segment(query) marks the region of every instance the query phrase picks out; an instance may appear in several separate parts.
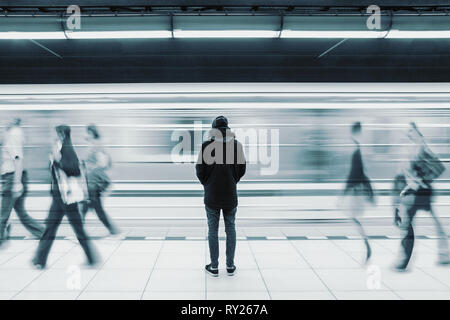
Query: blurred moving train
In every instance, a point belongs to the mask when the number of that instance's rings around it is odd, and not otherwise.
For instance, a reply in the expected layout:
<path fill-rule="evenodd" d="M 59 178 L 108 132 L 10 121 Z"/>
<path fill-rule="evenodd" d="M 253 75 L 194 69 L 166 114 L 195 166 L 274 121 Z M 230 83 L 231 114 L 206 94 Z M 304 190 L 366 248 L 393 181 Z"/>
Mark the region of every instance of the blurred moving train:
<path fill-rule="evenodd" d="M 209 128 L 212 120 L 217 114 L 227 116 L 233 131 L 241 132 L 250 129 L 279 130 L 279 141 L 257 141 L 279 149 L 279 162 L 275 174 L 262 175 L 260 162 L 249 164 L 245 181 L 278 181 L 333 182 L 346 180 L 353 145 L 350 139 L 349 129 L 352 122 L 361 121 L 363 125 L 363 152 L 367 174 L 375 181 L 391 181 L 407 151 L 406 127 L 410 121 L 415 121 L 423 132 L 431 148 L 446 162 L 450 157 L 450 89 L 448 84 L 397 84 L 393 83 L 363 84 L 288 84 L 217 84 L 204 84 L 147 84 L 69 85 L 6 85 L 0 87 L 0 114 L 3 127 L 14 117 L 20 117 L 26 134 L 25 163 L 32 181 L 42 183 L 49 181 L 48 154 L 54 134 L 53 127 L 64 122 L 72 127 L 72 139 L 81 158 L 86 148 L 85 126 L 93 122 L 99 127 L 104 145 L 115 161 L 110 175 L 115 182 L 196 181 L 194 165 L 200 142 L 192 140 L 191 163 L 174 163 L 171 153 L 178 141 L 172 137 L 177 130 L 200 131 L 202 136 Z M 247 153 L 254 142 L 237 134 L 237 138 L 243 142 Z M 450 169 L 441 178 L 450 180 Z"/>
<path fill-rule="evenodd" d="M 371 179 L 377 194 L 377 206 L 369 209 L 365 216 L 392 219 L 391 187 L 393 178 L 406 158 L 410 143 L 406 136 L 408 123 L 415 120 L 432 149 L 445 163 L 450 159 L 450 87 L 445 83 L 201 83 L 170 83 L 164 84 L 83 84 L 61 85 L 0 85 L 0 123 L 4 128 L 15 117 L 21 117 L 26 137 L 25 154 L 25 166 L 32 182 L 26 204 L 27 208 L 35 217 L 44 219 L 50 204 L 48 158 L 50 147 L 55 138 L 54 127 L 62 123 L 72 126 L 72 139 L 80 159 L 86 155 L 86 126 L 92 122 L 99 127 L 103 144 L 114 160 L 110 173 L 113 184 L 111 196 L 104 199 L 106 209 L 114 219 L 205 219 L 202 200 L 203 190 L 195 175 L 195 163 L 202 139 L 210 129 L 212 120 L 219 115 L 227 116 L 231 128 L 244 146 L 248 162 L 246 175 L 238 187 L 241 219 L 319 219 L 343 219 L 346 215 L 337 206 L 349 169 L 351 153 L 354 147 L 350 137 L 350 126 L 355 121 L 361 121 L 363 126 L 362 150 L 367 174 Z M 450 170 L 447 170 L 434 185 L 436 190 L 435 207 L 442 218 L 450 215 Z M 183 138 L 192 140 L 181 158 L 172 156 Z M 259 157 L 251 158 L 253 147 L 262 150 L 272 163 L 263 162 Z M 248 133 L 253 130 L 258 132 L 256 141 Z M 268 174 L 262 170 L 270 166 L 274 169 Z M 266 132 L 266 139 L 258 133 Z M 278 135 L 269 135 L 274 129 Z"/>

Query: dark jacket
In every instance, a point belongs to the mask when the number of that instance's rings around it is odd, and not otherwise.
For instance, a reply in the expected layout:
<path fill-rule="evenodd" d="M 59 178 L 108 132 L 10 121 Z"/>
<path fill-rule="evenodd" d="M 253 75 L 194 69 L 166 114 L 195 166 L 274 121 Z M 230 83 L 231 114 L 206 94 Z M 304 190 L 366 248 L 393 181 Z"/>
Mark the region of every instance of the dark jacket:
<path fill-rule="evenodd" d="M 364 171 L 361 153 L 359 145 L 357 145 L 357 149 L 353 152 L 351 162 L 351 167 L 347 180 L 347 188 L 350 188 L 356 185 L 360 184 L 364 182 L 366 177 Z"/>
<path fill-rule="evenodd" d="M 357 143 L 357 147 L 352 156 L 351 164 L 351 168 L 348 176 L 345 191 L 345 195 L 355 190 L 357 194 L 353 195 L 363 195 L 367 196 L 370 201 L 373 201 L 374 194 L 371 185 L 370 179 L 365 175 L 359 143 Z"/>
<path fill-rule="evenodd" d="M 60 198 L 61 196 L 58 183 L 58 179 L 56 173 L 57 169 L 63 170 L 67 177 L 74 176 L 80 176 L 81 172 L 79 166 L 79 161 L 75 151 L 70 140 L 67 140 L 63 142 L 60 152 L 61 156 L 60 161 L 52 161 L 50 168 L 52 177 L 51 190 L 51 194 L 55 197 Z"/>
<path fill-rule="evenodd" d="M 242 144 L 237 141 L 232 133 L 228 131 L 228 133 L 224 132 L 221 138 L 205 141 L 202 145 L 202 150 L 199 156 L 196 166 L 196 173 L 199 180 L 204 187 L 204 205 L 217 209 L 232 209 L 237 207 L 238 203 L 236 185 L 244 175 L 246 170 L 246 163 L 244 154 Z M 227 159 L 227 152 L 228 154 L 228 162 Z"/>

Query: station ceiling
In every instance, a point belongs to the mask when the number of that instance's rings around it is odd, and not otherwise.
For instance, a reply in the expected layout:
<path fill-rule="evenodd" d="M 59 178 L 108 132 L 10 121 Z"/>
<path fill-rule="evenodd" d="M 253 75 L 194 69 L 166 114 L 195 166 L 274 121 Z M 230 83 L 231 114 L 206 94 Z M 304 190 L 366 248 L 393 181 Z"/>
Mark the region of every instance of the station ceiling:
<path fill-rule="evenodd" d="M 428 82 L 450 82 L 450 39 L 349 39 L 341 43 L 339 39 L 102 39 L 88 40 L 0 40 L 0 83 L 76 83 L 169 82 L 351 82 L 403 82 L 407 81 Z M 241 7 L 246 10 L 255 11 L 276 7 L 285 10 L 300 10 L 331 11 L 337 9 L 360 10 L 374 1 L 325 0 L 307 1 L 303 0 L 219 1 L 181 1 L 164 0 L 152 1 L 118 0 L 114 1 L 92 0 L 77 0 L 83 10 L 131 11 L 165 9 L 177 11 L 218 11 Z M 28 11 L 48 12 L 72 4 L 68 1 L 0 0 L 0 14 Z M 382 0 L 376 2 L 380 7 L 425 12 L 450 12 L 448 1 L 407 1 Z"/>

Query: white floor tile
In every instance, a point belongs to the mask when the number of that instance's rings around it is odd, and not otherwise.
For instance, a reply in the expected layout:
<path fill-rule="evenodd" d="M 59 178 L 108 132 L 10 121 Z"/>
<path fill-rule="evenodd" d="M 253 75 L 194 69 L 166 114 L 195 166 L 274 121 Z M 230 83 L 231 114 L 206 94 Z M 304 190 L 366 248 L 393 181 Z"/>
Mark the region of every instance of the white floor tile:
<path fill-rule="evenodd" d="M 199 252 L 193 252 L 191 253 L 160 253 L 156 262 L 155 267 L 157 269 L 179 269 L 183 268 L 192 269 L 201 269 L 205 266 L 206 258 L 204 254 Z"/>
<path fill-rule="evenodd" d="M 29 250 L 27 249 L 37 248 L 37 245 L 38 241 L 30 240 L 10 240 L 8 241 L 2 245 L 2 251 L 8 253 L 19 253 Z"/>
<path fill-rule="evenodd" d="M 382 290 L 360 291 L 334 291 L 333 289 L 333 293 L 338 300 L 398 300 L 400 299 L 397 295 L 390 291 L 386 290 Z"/>
<path fill-rule="evenodd" d="M 78 298 L 78 300 L 140 300 L 142 293 L 142 291 L 84 291 Z"/>
<path fill-rule="evenodd" d="M 311 291 L 307 292 L 303 291 L 270 291 L 270 295 L 273 300 L 335 300 L 332 294 L 328 291 Z"/>
<path fill-rule="evenodd" d="M 76 269 L 79 267 L 75 266 L 75 268 L 59 269 L 53 269 L 47 270 L 38 277 L 28 285 L 25 289 L 27 291 L 73 291 L 82 290 L 87 284 L 94 276 L 97 272 L 97 270 L 92 270 Z"/>
<path fill-rule="evenodd" d="M 21 253 L 7 253 L 4 251 L 0 251 L 0 269 L 1 269 L 3 264 L 10 260 L 11 260 L 16 256 L 20 254 Z"/>
<path fill-rule="evenodd" d="M 422 271 L 429 275 L 448 286 L 450 290 L 450 266 L 438 266 L 434 265 L 436 266 L 424 268 L 420 268 Z"/>
<path fill-rule="evenodd" d="M 319 236 L 324 235 L 317 229 L 319 228 L 312 227 L 308 226 L 310 227 L 286 227 L 280 228 L 283 233 L 288 236 Z"/>
<path fill-rule="evenodd" d="M 328 290 L 321 281 L 312 270 L 308 269 L 261 269 L 261 272 L 269 291 L 326 291 Z"/>
<path fill-rule="evenodd" d="M 343 250 L 347 252 L 360 252 L 364 251 L 366 247 L 365 246 L 364 242 L 361 240 L 332 240 L 331 242 Z"/>
<path fill-rule="evenodd" d="M 256 240 L 252 241 L 248 241 L 252 251 L 255 253 L 286 253 L 295 254 L 296 252 L 295 248 L 293 247 L 289 241 L 283 241 L 259 240 Z"/>
<path fill-rule="evenodd" d="M 86 288 L 86 291 L 142 291 L 146 284 L 150 274 L 151 270 L 147 269 L 105 269 L 99 271 L 96 275 L 91 281 Z"/>
<path fill-rule="evenodd" d="M 123 241 L 120 246 L 115 252 L 116 253 L 145 253 L 149 252 L 158 253 L 162 247 L 163 241 L 152 241 L 146 240 L 138 241 L 140 240 L 137 240 L 133 241 Z"/>
<path fill-rule="evenodd" d="M 435 253 L 436 254 L 438 250 L 438 239 L 416 239 L 414 244 L 414 248 L 415 252 L 416 250 L 421 253 L 427 253 L 431 254 Z"/>
<path fill-rule="evenodd" d="M 409 272 L 400 273 L 392 271 L 388 269 L 382 269 L 382 282 L 388 287 L 392 290 L 397 291 L 443 291 L 448 289 L 448 287 L 441 283 L 441 282 L 426 274 L 418 268 L 411 268 Z"/>
<path fill-rule="evenodd" d="M 66 291 L 21 291 L 18 295 L 14 297 L 14 300 L 75 300 L 80 293 L 81 292 L 76 290 L 72 291 Z"/>
<path fill-rule="evenodd" d="M 207 291 L 207 299 L 210 300 L 269 300 L 270 298 L 269 294 L 265 291 Z"/>
<path fill-rule="evenodd" d="M 264 269 L 273 268 L 283 269 L 286 268 L 298 268 L 302 269 L 305 268 L 309 268 L 309 266 L 303 258 L 299 254 L 279 253 L 259 253 L 255 253 L 255 257 L 259 267 Z"/>
<path fill-rule="evenodd" d="M 0 291 L 18 291 L 23 289 L 42 273 L 44 271 L 36 270 L 14 269 L 15 270 L 8 269 L 10 270 L 2 270 L 0 273 Z"/>
<path fill-rule="evenodd" d="M 19 291 L 0 291 L 0 300 L 9 300 L 13 298 L 18 292 Z"/>
<path fill-rule="evenodd" d="M 450 291 L 396 291 L 396 295 L 397 293 L 402 299 L 407 300 L 450 300 Z"/>
<path fill-rule="evenodd" d="M 65 240 L 55 240 L 53 243 L 51 250 L 52 253 L 66 253 L 68 252 L 76 246 L 78 245 L 77 240 L 73 241 Z M 27 249 L 27 252 L 33 253 L 33 255 L 36 251 L 38 244 L 37 242 L 36 245 L 32 246 Z"/>
<path fill-rule="evenodd" d="M 332 242 L 345 252 L 350 253 L 360 252 L 364 252 L 366 251 L 366 247 L 363 240 L 361 239 L 357 239 L 359 240 L 333 240 Z M 374 255 L 379 254 L 392 254 L 391 251 L 380 245 L 374 241 L 370 240 L 369 244 L 370 244 L 372 251 Z"/>
<path fill-rule="evenodd" d="M 397 254 L 400 248 L 400 240 L 382 239 L 374 239 L 376 240 L 371 240 L 371 244 L 374 243 L 382 247 L 386 250 L 394 254 Z"/>
<path fill-rule="evenodd" d="M 49 268 L 53 270 L 54 269 L 66 269 L 72 266 L 77 266 L 82 269 L 89 269 L 92 267 L 87 266 L 87 261 L 86 256 L 82 253 L 67 253 L 55 261 Z"/>
<path fill-rule="evenodd" d="M 171 291 L 145 291 L 142 297 L 142 300 L 205 300 L 205 291 L 175 291 L 177 292 Z"/>
<path fill-rule="evenodd" d="M 263 291 L 267 291 L 260 273 L 258 270 L 243 269 L 237 270 L 235 276 L 227 276 L 226 271 L 221 269 L 219 272 L 219 277 L 213 277 L 207 274 L 207 281 L 206 285 L 208 291 Z"/>
<path fill-rule="evenodd" d="M 425 268 L 432 268 L 437 266 L 438 256 L 438 254 L 433 252 L 434 253 L 416 253 L 415 251 L 414 256 L 414 260 L 410 262 L 416 267 Z"/>
<path fill-rule="evenodd" d="M 303 257 L 307 262 L 309 264 L 314 268 L 360 268 L 361 266 L 360 262 L 355 261 L 352 257 L 347 254 L 340 251 L 328 252 L 323 252 L 319 253 L 310 251 L 302 253 Z"/>
<path fill-rule="evenodd" d="M 291 240 L 291 242 L 300 253 L 308 253 L 327 254 L 333 252 L 337 252 L 342 251 L 342 249 L 329 240 Z"/>
<path fill-rule="evenodd" d="M 202 268 L 197 269 L 154 269 L 152 273 L 149 281 L 146 288 L 146 291 L 205 291 L 205 273 Z"/>
<path fill-rule="evenodd" d="M 36 271 L 30 263 L 39 242 L 32 240 L 10 240 L 0 252 L 0 299 L 75 299 L 81 294 L 80 299 L 181 299 L 203 300 L 208 299 L 230 300 L 235 299 L 296 299 L 303 300 L 324 299 L 416 299 L 450 299 L 450 267 L 436 266 L 437 254 L 437 240 L 420 239 L 416 241 L 410 272 L 397 274 L 389 269 L 399 256 L 400 239 L 371 240 L 373 254 L 369 265 L 364 267 L 365 246 L 361 240 L 271 240 L 237 241 L 235 263 L 238 268 L 235 276 L 227 277 L 225 267 L 225 240 L 219 240 L 220 252 L 219 263 L 220 275 L 217 279 L 205 274 L 204 265 L 209 262 L 209 251 L 207 241 L 145 240 L 122 241 L 108 238 L 91 242 L 104 263 L 95 269 L 85 266 L 86 257 L 78 243 L 66 240 L 56 240 L 51 250 L 46 271 Z M 368 267 L 381 267 L 381 288 L 376 291 L 366 286 L 369 276 Z M 75 285 L 69 267 L 80 267 L 80 288 Z M 334 236 L 340 230 L 329 230 Z M 261 230 L 253 230 L 257 236 Z"/>
<path fill-rule="evenodd" d="M 32 260 L 34 256 L 34 254 L 28 253 L 22 253 L 17 255 L 13 258 L 3 263 L 1 266 L 2 269 L 33 269 Z M 47 267 L 51 267 L 54 263 L 64 255 L 64 253 L 58 252 L 50 252 L 50 253 L 47 260 Z"/>
<path fill-rule="evenodd" d="M 378 275 L 369 269 L 317 269 L 316 272 L 329 289 L 333 291 L 372 291 L 377 288 L 381 290 L 388 290 L 382 283 L 383 275 L 381 269 L 378 269 L 380 273 Z"/>
<path fill-rule="evenodd" d="M 202 253 L 206 250 L 207 244 L 206 246 L 206 241 L 196 241 L 174 240 L 166 240 L 163 245 L 162 250 L 161 248 L 161 253 L 184 253 L 189 252 Z"/>
<path fill-rule="evenodd" d="M 395 262 L 396 256 L 395 256 L 391 253 L 375 253 L 373 252 L 371 257 L 369 261 L 368 260 L 368 265 L 373 265 L 378 266 L 381 268 L 388 268 L 392 266 Z M 366 256 L 365 252 L 356 253 L 358 252 L 349 252 L 348 254 L 355 260 L 360 262 L 363 267 L 365 260 Z"/>
<path fill-rule="evenodd" d="M 120 253 L 114 252 L 103 265 L 103 269 L 152 269 L 156 261 L 157 253 L 152 253 L 148 252 L 142 253 Z"/>

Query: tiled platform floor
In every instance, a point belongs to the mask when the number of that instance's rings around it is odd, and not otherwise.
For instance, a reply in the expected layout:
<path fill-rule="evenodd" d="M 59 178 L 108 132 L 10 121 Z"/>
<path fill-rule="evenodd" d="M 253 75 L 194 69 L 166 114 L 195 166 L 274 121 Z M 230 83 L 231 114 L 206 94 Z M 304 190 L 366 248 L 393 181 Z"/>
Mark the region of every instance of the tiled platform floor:
<path fill-rule="evenodd" d="M 450 267 L 436 266 L 437 252 L 437 239 L 417 239 L 411 270 L 406 273 L 395 273 L 389 269 L 395 261 L 400 246 L 399 239 L 372 239 L 373 258 L 369 266 L 363 266 L 364 246 L 361 240 L 349 238 L 324 239 L 320 237 L 300 240 L 271 240 L 272 233 L 267 232 L 266 240 L 238 240 L 235 261 L 239 271 L 232 277 L 227 276 L 224 267 L 224 249 L 225 241 L 221 241 L 220 275 L 216 279 L 204 273 L 203 268 L 209 259 L 207 241 L 194 238 L 187 240 L 123 240 L 123 236 L 114 238 L 105 238 L 92 241 L 101 258 L 101 263 L 96 269 L 83 266 L 85 257 L 77 242 L 72 240 L 56 240 L 49 257 L 48 268 L 41 271 L 33 269 L 30 262 L 37 245 L 37 240 L 11 240 L 0 252 L 0 299 L 450 299 Z M 161 232 L 164 239 L 168 232 Z"/>

